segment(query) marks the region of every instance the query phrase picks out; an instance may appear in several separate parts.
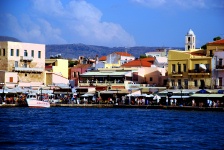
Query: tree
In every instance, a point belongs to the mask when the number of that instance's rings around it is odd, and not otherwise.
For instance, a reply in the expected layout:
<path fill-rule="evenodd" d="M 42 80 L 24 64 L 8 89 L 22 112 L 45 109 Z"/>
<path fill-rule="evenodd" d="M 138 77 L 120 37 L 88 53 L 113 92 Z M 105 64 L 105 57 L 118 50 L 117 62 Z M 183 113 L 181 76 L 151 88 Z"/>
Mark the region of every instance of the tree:
<path fill-rule="evenodd" d="M 140 58 L 147 58 L 147 56 L 143 54 L 144 55 L 140 55 Z"/>
<path fill-rule="evenodd" d="M 202 47 L 201 45 L 201 49 L 205 49 L 203 50 L 207 49 L 207 45 L 205 43 Z"/>
<path fill-rule="evenodd" d="M 215 37 L 214 36 L 213 41 L 221 40 L 220 39 L 222 38 L 219 36 Z"/>

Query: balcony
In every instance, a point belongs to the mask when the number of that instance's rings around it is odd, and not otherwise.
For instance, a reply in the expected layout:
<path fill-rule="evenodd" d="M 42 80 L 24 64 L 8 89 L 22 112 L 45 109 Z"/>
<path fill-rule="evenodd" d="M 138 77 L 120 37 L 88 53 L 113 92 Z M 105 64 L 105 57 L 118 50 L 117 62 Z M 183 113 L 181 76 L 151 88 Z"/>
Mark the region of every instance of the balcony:
<path fill-rule="evenodd" d="M 194 69 L 192 70 L 188 70 L 188 75 L 210 75 L 211 74 L 211 70 L 198 70 L 200 69 L 196 70 L 198 69 Z"/>
<path fill-rule="evenodd" d="M 216 70 L 224 70 L 224 65 L 217 65 L 216 68 Z"/>
<path fill-rule="evenodd" d="M 23 61 L 32 61 L 33 59 L 33 57 L 29 56 L 20 56 L 20 60 Z"/>
<path fill-rule="evenodd" d="M 34 68 L 20 67 L 14 67 L 14 71 L 17 72 L 42 72 L 45 70 L 42 68 Z"/>
<path fill-rule="evenodd" d="M 179 71 L 178 72 L 172 71 L 172 76 L 182 77 L 183 76 L 183 72 Z"/>

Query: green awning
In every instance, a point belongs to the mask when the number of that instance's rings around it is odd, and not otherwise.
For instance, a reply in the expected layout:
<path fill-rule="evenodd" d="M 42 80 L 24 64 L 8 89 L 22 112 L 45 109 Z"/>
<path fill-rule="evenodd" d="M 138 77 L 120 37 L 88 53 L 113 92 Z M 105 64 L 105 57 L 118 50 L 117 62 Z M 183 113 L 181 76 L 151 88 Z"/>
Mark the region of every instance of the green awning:
<path fill-rule="evenodd" d="M 224 94 L 194 94 L 190 96 L 193 97 L 208 97 L 212 98 L 213 97 L 218 97 L 216 98 L 220 97 L 218 98 L 224 97 Z"/>

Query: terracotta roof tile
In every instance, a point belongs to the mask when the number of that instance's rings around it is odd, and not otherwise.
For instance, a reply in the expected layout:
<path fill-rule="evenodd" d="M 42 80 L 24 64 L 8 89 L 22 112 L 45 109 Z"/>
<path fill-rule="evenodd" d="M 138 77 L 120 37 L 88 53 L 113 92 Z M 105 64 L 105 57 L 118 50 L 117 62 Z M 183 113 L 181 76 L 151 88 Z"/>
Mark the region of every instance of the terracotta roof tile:
<path fill-rule="evenodd" d="M 101 56 L 103 57 L 99 58 L 99 61 L 106 61 L 106 56 Z"/>
<path fill-rule="evenodd" d="M 218 40 L 213 42 L 210 42 L 206 45 L 224 45 L 224 39 L 220 39 L 222 40 Z"/>
<path fill-rule="evenodd" d="M 114 52 L 117 54 L 121 56 L 132 56 L 132 55 L 126 52 Z"/>
<path fill-rule="evenodd" d="M 152 58 L 145 58 L 141 59 L 135 60 L 129 62 L 122 65 L 121 67 L 151 67 L 152 63 L 150 62 L 155 59 Z"/>

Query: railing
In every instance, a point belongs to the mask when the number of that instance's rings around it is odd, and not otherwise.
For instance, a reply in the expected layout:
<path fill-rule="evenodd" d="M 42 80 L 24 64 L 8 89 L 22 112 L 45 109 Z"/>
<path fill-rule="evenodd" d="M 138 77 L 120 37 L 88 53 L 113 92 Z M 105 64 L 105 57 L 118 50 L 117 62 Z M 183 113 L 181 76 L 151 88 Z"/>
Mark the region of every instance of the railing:
<path fill-rule="evenodd" d="M 183 74 L 184 73 L 180 71 L 174 72 L 176 71 L 172 71 L 172 76 L 182 76 Z"/>
<path fill-rule="evenodd" d="M 14 71 L 23 72 L 42 72 L 45 70 L 42 68 L 33 68 L 19 67 L 14 67 Z"/>
<path fill-rule="evenodd" d="M 188 75 L 210 75 L 211 74 L 211 70 L 207 69 L 208 70 L 200 70 L 194 69 L 192 70 L 188 70 Z"/>
<path fill-rule="evenodd" d="M 20 56 L 21 61 L 32 61 L 33 59 L 33 57 L 27 56 Z"/>
<path fill-rule="evenodd" d="M 224 65 L 218 65 L 217 64 L 216 69 L 224 69 Z"/>

